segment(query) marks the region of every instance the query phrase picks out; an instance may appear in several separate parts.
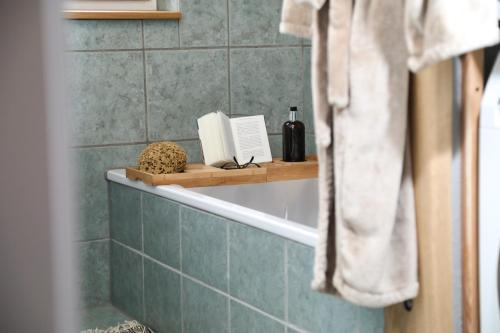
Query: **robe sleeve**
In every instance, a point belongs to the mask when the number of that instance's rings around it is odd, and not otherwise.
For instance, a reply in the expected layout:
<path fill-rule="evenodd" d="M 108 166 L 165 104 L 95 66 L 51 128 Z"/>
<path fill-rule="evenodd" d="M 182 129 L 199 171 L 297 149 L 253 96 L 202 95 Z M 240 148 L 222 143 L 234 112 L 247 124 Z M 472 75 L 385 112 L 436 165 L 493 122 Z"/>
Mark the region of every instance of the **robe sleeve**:
<path fill-rule="evenodd" d="M 313 8 L 309 5 L 304 3 L 299 4 L 294 0 L 283 0 L 282 12 L 281 21 L 279 29 L 281 33 L 285 34 L 289 34 L 301 38 L 311 38 L 312 34 L 311 28 Z"/>
<path fill-rule="evenodd" d="M 415 72 L 423 68 L 443 60 L 498 43 L 499 35 L 496 0 L 406 0 L 405 7 L 405 35 L 409 54 L 408 67 Z"/>

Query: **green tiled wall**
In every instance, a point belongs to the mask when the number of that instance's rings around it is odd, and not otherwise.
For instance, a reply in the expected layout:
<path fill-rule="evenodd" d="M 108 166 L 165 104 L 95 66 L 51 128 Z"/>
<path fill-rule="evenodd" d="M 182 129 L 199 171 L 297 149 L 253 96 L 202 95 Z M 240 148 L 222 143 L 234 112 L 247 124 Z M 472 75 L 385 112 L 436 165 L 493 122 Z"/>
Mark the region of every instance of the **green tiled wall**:
<path fill-rule="evenodd" d="M 312 291 L 310 285 L 312 277 L 313 249 L 270 233 L 159 197 L 111 182 L 112 203 L 111 212 L 127 207 L 128 215 L 133 217 L 141 227 L 136 229 L 129 228 L 128 216 L 112 214 L 113 224 L 134 234 L 123 239 L 135 238 L 142 242 L 136 247 L 111 237 L 111 271 L 112 301 L 115 306 L 135 318 L 142 319 L 158 333 L 193 332 L 251 332 L 262 333 L 283 332 L 353 333 L 384 332 L 383 310 L 370 309 L 356 306 L 337 298 Z"/>
<path fill-rule="evenodd" d="M 200 115 L 219 109 L 229 114 L 265 114 L 273 156 L 281 155 L 280 125 L 288 118 L 288 106 L 292 103 L 305 111 L 299 115 L 307 125 L 307 153 L 314 153 L 309 65 L 310 61 L 310 43 L 304 40 L 282 35 L 278 31 L 282 0 L 158 0 L 160 10 L 180 9 L 184 17 L 179 21 L 103 20 L 70 20 L 66 22 L 67 65 L 70 69 L 68 87 L 71 95 L 70 110 L 73 149 L 75 153 L 80 199 L 80 219 L 78 239 L 83 248 L 108 255 L 110 249 L 102 250 L 102 242 L 110 238 L 109 212 L 104 172 L 108 169 L 135 164 L 139 152 L 150 142 L 161 140 L 176 140 L 187 149 L 190 162 L 202 159 L 197 138 L 195 121 Z M 102 258 L 88 258 L 83 250 L 82 285 L 85 302 L 91 304 L 105 302 L 110 291 L 93 287 L 88 278 L 99 286 L 109 285 L 109 275 L 95 271 L 107 262 Z M 152 243 L 144 248 L 147 253 L 159 255 L 154 248 L 160 245 Z M 131 236 L 125 242 L 136 249 L 137 241 Z M 156 228 L 153 221 L 148 227 Z M 175 268 L 175 262 L 169 261 Z"/>

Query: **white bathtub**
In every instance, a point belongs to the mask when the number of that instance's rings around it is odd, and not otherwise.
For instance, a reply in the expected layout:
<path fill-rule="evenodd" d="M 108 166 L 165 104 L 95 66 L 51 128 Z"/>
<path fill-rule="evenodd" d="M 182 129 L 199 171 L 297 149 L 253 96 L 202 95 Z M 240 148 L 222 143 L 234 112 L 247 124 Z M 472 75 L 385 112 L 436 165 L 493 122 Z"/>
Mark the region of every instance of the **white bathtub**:
<path fill-rule="evenodd" d="M 126 178 L 124 169 L 109 170 L 106 177 L 111 181 L 119 183 L 175 201 L 255 227 L 310 246 L 314 246 L 317 239 L 316 227 L 318 210 L 318 201 L 317 180 L 313 179 L 242 185 L 219 186 L 187 189 L 177 185 L 157 186 L 150 186 L 138 181 L 133 181 Z"/>

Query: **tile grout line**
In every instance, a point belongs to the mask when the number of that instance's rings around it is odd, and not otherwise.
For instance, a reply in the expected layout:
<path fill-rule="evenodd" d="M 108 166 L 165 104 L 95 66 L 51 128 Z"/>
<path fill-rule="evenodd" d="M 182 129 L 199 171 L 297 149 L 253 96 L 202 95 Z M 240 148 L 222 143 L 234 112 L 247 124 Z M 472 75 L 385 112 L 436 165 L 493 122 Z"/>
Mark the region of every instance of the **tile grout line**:
<path fill-rule="evenodd" d="M 184 300 L 183 302 L 184 296 L 184 286 L 182 273 L 183 269 L 182 243 L 182 209 L 181 205 L 178 205 L 178 214 L 179 236 L 179 268 L 181 273 L 180 276 L 180 303 L 181 325 L 181 333 L 185 332 L 184 331 Z"/>
<path fill-rule="evenodd" d="M 226 255 L 227 267 L 227 293 L 229 296 L 230 292 L 230 240 L 230 227 L 229 223 L 225 220 L 226 226 L 226 247 L 227 251 Z M 229 298 L 228 299 L 228 331 L 230 332 L 232 331 L 231 312 L 231 302 Z"/>
<path fill-rule="evenodd" d="M 133 248 L 116 240 L 111 240 L 121 246 L 139 255 L 141 255 L 145 258 L 169 270 L 178 274 L 183 278 L 187 279 L 230 299 L 230 300 L 240 304 L 264 316 L 280 323 L 285 326 L 289 326 L 298 331 L 306 333 L 306 331 L 288 323 L 282 319 L 274 316 L 254 306 L 239 299 L 204 282 L 188 275 L 156 259 Z"/>
<path fill-rule="evenodd" d="M 227 30 L 227 76 L 228 83 L 227 81 L 228 87 L 228 108 L 229 116 L 231 117 L 233 112 L 232 107 L 232 101 L 231 97 L 232 93 L 231 78 L 231 56 L 230 35 L 230 23 L 231 25 L 230 19 L 230 15 L 229 0 L 226 0 L 226 8 Z"/>
<path fill-rule="evenodd" d="M 95 144 L 97 145 L 77 145 L 68 147 L 71 149 L 80 149 L 95 148 L 118 147 L 138 145 L 146 145 L 150 143 L 163 141 L 168 140 L 179 143 L 193 141 L 198 141 L 200 138 L 188 138 L 184 139 L 167 139 L 153 140 L 133 142 L 123 143 Z M 268 132 L 268 136 L 278 136 L 282 134 L 277 132 Z M 307 132 L 307 130 L 305 134 L 314 135 L 314 132 Z"/>
<path fill-rule="evenodd" d="M 148 112 L 148 106 L 147 85 L 147 80 L 146 59 L 145 45 L 144 28 L 144 20 L 141 20 L 142 43 L 142 49 L 143 75 L 144 103 L 144 107 L 145 115 L 144 113 L 145 121 L 145 133 L 146 143 L 149 143 Z"/>
<path fill-rule="evenodd" d="M 99 242 L 109 241 L 111 239 L 110 237 L 108 238 L 91 239 L 89 240 L 76 240 L 73 242 L 80 244 L 88 243 Z"/>
<path fill-rule="evenodd" d="M 111 223 L 111 214 L 112 216 L 111 209 L 112 205 L 111 196 L 112 187 L 111 182 L 106 181 L 106 191 L 107 189 L 106 196 L 107 201 L 106 203 L 108 207 L 107 215 L 108 219 L 107 223 L 108 223 L 109 249 L 108 263 L 109 269 L 109 279 L 108 283 L 109 291 L 109 303 L 112 304 L 112 275 L 111 258 L 112 246 Z"/>
<path fill-rule="evenodd" d="M 142 320 L 145 322 L 146 321 L 145 290 L 145 267 L 144 256 L 141 256 L 142 266 L 142 310 L 143 316 Z M 144 213 L 143 208 L 143 193 L 141 190 L 140 195 L 140 201 L 141 223 L 141 233 L 142 251 L 144 254 L 144 226 L 143 217 Z"/>
<path fill-rule="evenodd" d="M 288 324 L 289 320 L 288 313 L 288 242 L 286 239 L 284 242 L 284 288 L 285 286 L 284 295 L 284 301 L 285 299 L 284 306 L 284 316 L 285 320 Z"/>
<path fill-rule="evenodd" d="M 128 146 L 137 145 L 145 145 L 149 143 L 162 141 L 167 140 L 178 142 L 196 141 L 199 139 L 197 138 L 187 138 L 185 139 L 165 139 L 143 141 L 124 143 L 111 143 L 107 144 L 85 145 L 81 145 L 69 146 L 70 149 L 76 149 L 93 148 L 114 147 Z"/>
<path fill-rule="evenodd" d="M 274 45 L 270 44 L 258 45 L 230 45 L 228 40 L 228 46 L 199 46 L 189 47 L 167 48 L 138 48 L 126 49 L 128 48 L 120 49 L 94 49 L 82 50 L 84 49 L 76 50 L 66 50 L 65 53 L 83 53 L 116 52 L 139 52 L 143 50 L 150 51 L 162 51 L 171 52 L 180 51 L 215 50 L 222 50 L 228 47 L 232 49 L 265 49 L 280 48 L 278 49 L 287 48 L 302 48 L 302 45 L 298 44 Z M 179 43 L 180 46 L 180 40 Z"/>

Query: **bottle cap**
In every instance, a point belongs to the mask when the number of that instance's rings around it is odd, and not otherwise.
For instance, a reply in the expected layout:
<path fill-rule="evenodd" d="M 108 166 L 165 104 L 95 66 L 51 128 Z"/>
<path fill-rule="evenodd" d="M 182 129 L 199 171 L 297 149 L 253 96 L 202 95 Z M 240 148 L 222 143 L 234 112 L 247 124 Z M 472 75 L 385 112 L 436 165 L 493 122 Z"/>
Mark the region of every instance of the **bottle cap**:
<path fill-rule="evenodd" d="M 297 111 L 298 110 L 296 106 L 291 106 L 290 109 L 290 111 Z"/>

